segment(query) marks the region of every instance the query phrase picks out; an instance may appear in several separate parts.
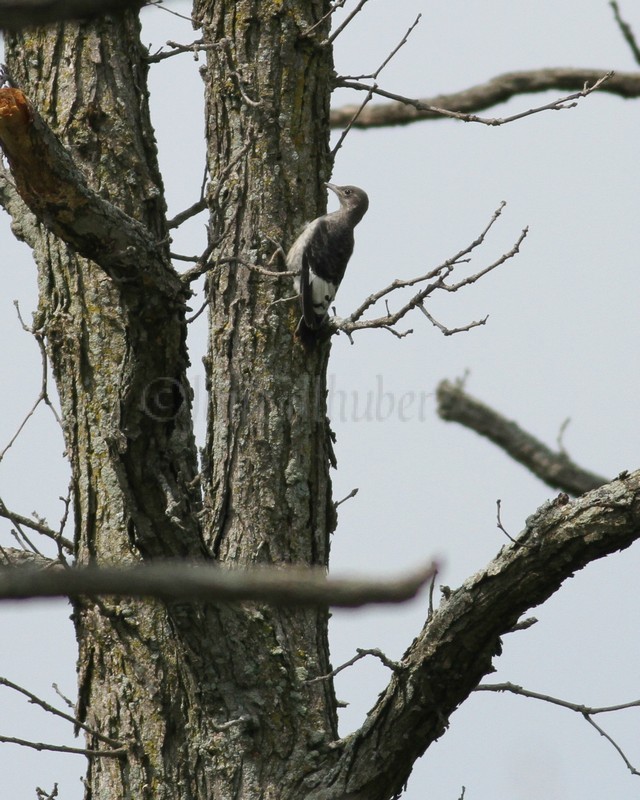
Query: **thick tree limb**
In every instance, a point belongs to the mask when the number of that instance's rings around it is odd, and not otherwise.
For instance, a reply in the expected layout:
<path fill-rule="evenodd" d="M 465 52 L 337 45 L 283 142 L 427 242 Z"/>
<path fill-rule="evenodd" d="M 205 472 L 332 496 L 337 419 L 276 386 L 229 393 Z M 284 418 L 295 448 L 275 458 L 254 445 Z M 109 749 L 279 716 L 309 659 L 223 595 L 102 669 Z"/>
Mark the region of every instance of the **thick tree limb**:
<path fill-rule="evenodd" d="M 415 105 L 410 105 L 405 102 L 394 102 L 376 105 L 368 104 L 351 125 L 361 128 L 402 125 L 422 120 L 444 119 L 442 115 L 430 109 L 434 107 L 467 114 L 478 112 L 504 102 L 517 95 L 535 93 L 552 90 L 582 91 L 586 84 L 595 84 L 608 70 L 559 68 L 506 73 L 496 77 L 487 82 L 459 92 L 411 101 Z M 606 92 L 625 98 L 640 98 L 640 73 L 629 73 L 617 72 L 600 86 L 599 91 Z M 349 124 L 360 105 L 348 105 L 331 111 L 330 123 L 333 128 L 341 128 Z"/>
<path fill-rule="evenodd" d="M 523 430 L 514 422 L 506 419 L 495 411 L 467 394 L 461 385 L 442 380 L 437 389 L 438 413 L 443 420 L 457 422 L 485 437 L 504 450 L 515 460 L 523 465 L 553 489 L 558 489 L 574 496 L 582 494 L 607 483 L 608 479 L 581 468 L 569 459 L 565 452 L 555 452 Z"/>
<path fill-rule="evenodd" d="M 107 14 L 113 14 L 121 12 L 129 8 L 138 9 L 145 4 L 144 0 L 0 0 L 0 28 L 7 30 L 15 31 L 27 27 L 39 26 L 61 21 L 77 19 L 88 19 Z"/>
<path fill-rule="evenodd" d="M 328 605 L 342 607 L 354 607 L 375 603 L 397 603 L 412 598 L 432 577 L 435 567 L 430 565 L 410 575 L 393 580 L 350 579 L 328 578 L 323 569 L 304 568 L 235 570 L 178 562 L 169 562 L 129 568 L 83 568 L 63 569 L 44 572 L 34 569 L 0 569 L 0 600 L 8 600 L 87 595 L 113 595 L 135 597 L 153 597 L 168 601 L 185 600 L 214 601 L 260 601 L 282 606 L 305 606 Z"/>
<path fill-rule="evenodd" d="M 180 279 L 169 266 L 167 249 L 154 239 L 144 226 L 104 199 L 89 187 L 69 154 L 19 89 L 0 87 L 0 145 L 7 159 L 20 197 L 43 224 L 68 244 L 79 254 L 90 259 L 100 266 L 116 281 L 129 284 L 143 284 L 147 293 L 153 284 L 164 294 L 174 298 L 182 296 Z"/>
<path fill-rule="evenodd" d="M 399 795 L 410 774 L 415 761 L 447 728 L 450 716 L 492 668 L 492 659 L 502 651 L 500 637 L 511 630 L 526 610 L 543 602 L 558 589 L 566 578 L 592 561 L 628 547 L 640 537 L 640 470 L 623 479 L 618 479 L 571 502 L 564 495 L 545 504 L 529 518 L 518 541 L 506 547 L 484 568 L 451 594 L 431 616 L 400 662 L 401 670 L 393 674 L 389 684 L 359 730 L 336 744 L 336 762 L 321 779 L 324 789 L 306 794 L 307 800 L 365 800 L 382 800 Z"/>

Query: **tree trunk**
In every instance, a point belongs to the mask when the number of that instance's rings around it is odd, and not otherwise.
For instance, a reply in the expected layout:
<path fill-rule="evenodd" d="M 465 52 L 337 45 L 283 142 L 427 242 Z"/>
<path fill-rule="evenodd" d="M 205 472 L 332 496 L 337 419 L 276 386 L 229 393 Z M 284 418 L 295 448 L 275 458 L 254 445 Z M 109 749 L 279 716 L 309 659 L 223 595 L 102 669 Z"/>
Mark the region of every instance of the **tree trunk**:
<path fill-rule="evenodd" d="M 278 564 L 326 565 L 335 516 L 329 474 L 331 444 L 325 408 L 328 343 L 307 354 L 293 337 L 299 311 L 297 302 L 273 303 L 292 293 L 291 278 L 265 278 L 246 265 L 268 263 L 278 244 L 289 245 L 299 225 L 322 211 L 330 166 L 328 141 L 331 47 L 318 45 L 328 30 L 326 21 L 309 38 L 302 35 L 328 11 L 328 2 L 289 2 L 199 2 L 196 11 L 210 49 L 206 74 L 211 268 L 207 286 L 210 314 L 207 372 L 211 400 L 203 472 L 198 478 L 187 371 L 185 304 L 188 294 L 170 263 L 164 198 L 148 110 L 145 57 L 136 16 L 128 14 L 85 24 L 66 24 L 7 37 L 7 60 L 15 80 L 62 141 L 92 188 L 146 227 L 156 247 L 153 264 L 140 252 L 139 270 L 129 273 L 81 258 L 42 225 L 22 226 L 39 266 L 40 301 L 35 327 L 44 334 L 61 398 L 66 445 L 72 467 L 78 563 L 122 563 L 158 557 L 216 559 L 227 565 Z M 126 759 L 91 757 L 85 797 L 103 800 L 119 798 L 299 798 L 317 783 L 312 774 L 337 735 L 336 706 L 331 681 L 305 682 L 329 671 L 326 611 L 278 610 L 265 606 L 172 606 L 124 599 L 76 601 L 74 617 L 79 645 L 79 718 L 129 748 Z M 274 258 L 270 269 L 283 268 L 283 259 Z M 91 736 L 89 747 L 104 748 Z"/>

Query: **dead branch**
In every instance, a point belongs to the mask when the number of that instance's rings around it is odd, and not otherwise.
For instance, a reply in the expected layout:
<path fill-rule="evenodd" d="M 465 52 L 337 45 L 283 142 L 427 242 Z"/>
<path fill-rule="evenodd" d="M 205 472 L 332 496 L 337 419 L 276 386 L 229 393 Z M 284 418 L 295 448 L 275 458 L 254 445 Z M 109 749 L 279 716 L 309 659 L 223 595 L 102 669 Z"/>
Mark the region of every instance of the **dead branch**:
<path fill-rule="evenodd" d="M 307 794 L 307 800 L 335 800 L 347 796 L 379 800 L 400 794 L 417 758 L 445 731 L 450 716 L 492 669 L 492 660 L 501 650 L 501 636 L 512 630 L 527 609 L 543 603 L 571 576 L 590 562 L 627 547 L 640 538 L 640 470 L 622 479 L 616 480 L 569 503 L 548 502 L 529 517 L 518 541 L 532 545 L 527 547 L 508 545 L 493 560 L 453 592 L 428 619 L 400 662 L 403 669 L 395 672 L 361 728 L 336 744 L 339 760 L 327 763 L 320 785 L 333 788 Z"/>
<path fill-rule="evenodd" d="M 38 742 L 0 735 L 0 743 L 14 744 L 34 749 L 40 751 L 50 751 L 78 755 L 84 755 L 89 757 L 124 758 L 128 752 L 126 748 L 121 748 L 105 750 L 72 747 Z"/>
<path fill-rule="evenodd" d="M 338 607 L 356 607 L 376 603 L 398 603 L 414 597 L 431 577 L 435 567 L 431 564 L 414 573 L 387 580 L 355 579 L 327 577 L 324 570 L 303 567 L 240 569 L 228 570 L 210 565 L 170 561 L 126 568 L 74 568 L 45 571 L 31 569 L 0 568 L 0 600 L 30 599 L 37 597 L 73 597 L 81 595 L 109 595 L 158 598 L 163 600 L 236 601 L 256 600 L 282 606 L 307 606 L 326 605 Z"/>
<path fill-rule="evenodd" d="M 178 227 L 186 221 L 194 216 L 205 210 L 207 206 L 206 199 L 202 198 L 197 201 L 188 208 L 184 210 L 168 221 L 167 226 L 170 230 Z"/>
<path fill-rule="evenodd" d="M 506 73 L 496 77 L 487 82 L 459 92 L 440 95 L 431 98 L 413 99 L 391 93 L 377 88 L 373 93 L 395 102 L 383 104 L 369 104 L 354 123 L 354 127 L 363 128 L 404 125 L 419 121 L 452 118 L 492 125 L 499 125 L 544 110 L 559 108 L 574 98 L 583 97 L 587 86 L 587 94 L 596 89 L 625 98 L 640 98 L 640 74 L 617 72 L 600 84 L 607 70 L 559 68 Z M 570 91 L 575 93 L 554 102 L 502 119 L 488 119 L 474 118 L 473 114 L 504 102 L 515 96 L 552 90 Z M 358 105 L 347 105 L 331 111 L 330 122 L 332 128 L 343 128 L 357 111 Z M 345 77 L 340 84 L 362 91 L 371 91 L 371 86 L 351 81 Z"/>
<path fill-rule="evenodd" d="M 26 689 L 1 676 L 0 679 L 0 686 L 5 686 L 21 694 L 28 698 L 29 702 L 40 706 L 44 710 L 67 721 L 84 730 L 91 735 L 104 742 L 116 748 L 124 747 L 122 743 L 107 736 L 92 728 L 76 718 L 52 706 Z"/>
<path fill-rule="evenodd" d="M 307 680 L 306 682 L 311 684 L 332 678 L 348 667 L 353 665 L 358 661 L 369 655 L 374 656 L 380 660 L 382 664 L 392 671 L 402 670 L 402 666 L 388 658 L 382 651 L 377 648 L 364 649 L 362 648 L 356 648 L 356 655 L 344 663 L 327 674 L 318 676 Z"/>
<path fill-rule="evenodd" d="M 342 146 L 346 137 L 364 109 L 372 99 L 375 91 L 378 87 L 378 83 L 374 82 L 371 90 L 367 92 L 365 98 L 347 124 L 341 134 L 336 144 L 331 152 L 331 158 L 334 159 L 337 153 Z M 374 72 L 369 75 L 358 76 L 364 78 L 368 78 L 375 81 L 381 72 L 391 61 L 408 40 L 411 34 L 418 24 L 421 18 L 419 13 L 415 20 L 406 32 L 404 36 L 397 46 L 390 52 Z"/>
<path fill-rule="evenodd" d="M 577 704 L 558 698 L 525 689 L 509 682 L 498 684 L 479 684 L 474 691 L 507 692 L 520 696 L 539 700 L 565 708 L 578 713 L 604 737 L 608 740 L 621 757 L 629 770 L 634 775 L 640 775 L 640 772 L 631 763 L 620 747 L 611 736 L 595 723 L 592 717 L 599 714 L 609 713 L 632 708 L 640 707 L 640 699 L 626 703 L 603 707 L 590 707 L 583 704 Z"/>
<path fill-rule="evenodd" d="M 93 261 L 118 282 L 135 286 L 143 280 L 146 294 L 154 287 L 174 304 L 183 294 L 179 278 L 170 266 L 165 248 L 153 238 L 143 224 L 130 217 L 91 189 L 70 155 L 19 89 L 5 87 L 0 89 L 0 144 L 9 164 L 16 188 L 21 198 L 43 224 L 81 255 Z M 146 266 L 145 275 L 141 274 L 141 265 Z"/>
<path fill-rule="evenodd" d="M 519 427 L 516 423 L 507 419 L 466 393 L 461 383 L 452 383 L 445 380 L 440 383 L 437 390 L 438 414 L 443 420 L 457 422 L 487 438 L 510 455 L 515 460 L 523 465 L 552 488 L 561 490 L 573 496 L 577 496 L 608 483 L 606 478 L 583 469 L 570 460 L 565 452 L 555 452 Z"/>
<path fill-rule="evenodd" d="M 73 543 L 59 532 L 52 529 L 43 523 L 10 510 L 6 506 L 0 497 L 0 517 L 7 519 L 17 526 L 23 526 L 35 531 L 51 539 L 63 547 L 69 553 L 73 553 Z"/>
<path fill-rule="evenodd" d="M 41 358 L 41 384 L 40 391 L 33 405 L 24 418 L 13 436 L 4 448 L 0 453 L 0 463 L 2 461 L 7 452 L 13 445 L 28 422 L 34 414 L 40 403 L 44 403 L 51 411 L 59 426 L 62 426 L 61 420 L 49 396 L 48 387 L 48 363 L 44 341 L 42 334 L 26 325 L 21 315 L 18 303 L 14 301 L 20 323 L 24 331 L 33 335 L 39 347 Z"/>
<path fill-rule="evenodd" d="M 328 18 L 332 16 L 335 11 L 344 6 L 347 0 L 336 0 L 330 7 L 328 11 L 313 25 L 306 30 L 304 32 L 301 36 L 304 38 L 308 37 L 325 22 Z"/>
<path fill-rule="evenodd" d="M 356 7 L 328 38 L 324 44 L 332 44 L 340 34 L 351 22 L 354 18 L 362 9 L 369 0 L 359 0 L 359 1 Z"/>
<path fill-rule="evenodd" d="M 147 63 L 158 63 L 171 57 L 185 53 L 192 53 L 193 57 L 196 62 L 199 58 L 199 53 L 218 48 L 218 43 L 204 43 L 203 39 L 198 39 L 186 45 L 170 40 L 166 42 L 166 46 L 172 49 L 166 51 L 161 49 L 153 54 L 149 54 L 146 58 Z"/>
<path fill-rule="evenodd" d="M 436 320 L 424 307 L 424 301 L 438 291 L 455 292 L 474 283 L 518 254 L 521 245 L 528 233 L 527 227 L 522 231 L 512 248 L 486 267 L 455 282 L 446 281 L 462 263 L 467 263 L 472 252 L 484 242 L 488 233 L 499 217 L 505 205 L 504 201 L 494 213 L 490 221 L 478 237 L 452 257 L 433 269 L 422 275 L 407 280 L 397 279 L 385 287 L 366 298 L 363 302 L 352 314 L 345 318 L 336 318 L 329 320 L 329 329 L 331 333 L 345 332 L 351 339 L 351 334 L 358 330 L 381 328 L 388 330 L 401 338 L 413 330 L 398 332 L 393 327 L 416 307 L 446 336 L 469 330 L 485 323 L 487 319 L 472 322 L 460 327 L 448 328 Z M 387 306 L 385 315 L 377 318 L 361 319 L 365 312 L 379 301 L 388 298 L 393 292 L 428 281 L 427 285 L 416 293 L 395 312 L 391 312 Z"/>

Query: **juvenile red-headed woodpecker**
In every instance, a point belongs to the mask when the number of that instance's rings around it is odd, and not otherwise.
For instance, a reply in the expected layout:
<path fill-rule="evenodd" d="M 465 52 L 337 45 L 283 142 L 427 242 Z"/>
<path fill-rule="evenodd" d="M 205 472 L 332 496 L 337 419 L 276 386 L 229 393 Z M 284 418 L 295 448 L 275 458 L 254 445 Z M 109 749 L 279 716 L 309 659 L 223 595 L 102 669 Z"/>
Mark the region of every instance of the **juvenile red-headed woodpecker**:
<path fill-rule="evenodd" d="M 305 345 L 314 345 L 319 330 L 325 323 L 330 305 L 342 280 L 354 247 L 354 229 L 366 213 L 369 203 L 367 195 L 362 189 L 354 186 L 337 186 L 328 183 L 324 184 L 336 194 L 340 202 L 340 208 L 336 211 L 321 216 L 308 223 L 289 251 L 286 260 L 288 270 L 297 272 L 299 276 L 294 281 L 301 300 L 302 316 L 296 332 Z"/>

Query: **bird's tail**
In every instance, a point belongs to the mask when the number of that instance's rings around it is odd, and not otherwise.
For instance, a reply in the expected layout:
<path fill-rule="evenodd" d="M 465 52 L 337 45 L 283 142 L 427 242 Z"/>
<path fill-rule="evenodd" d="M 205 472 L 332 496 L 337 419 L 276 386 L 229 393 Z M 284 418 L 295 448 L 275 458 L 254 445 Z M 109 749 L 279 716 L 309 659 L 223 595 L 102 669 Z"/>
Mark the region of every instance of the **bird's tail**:
<path fill-rule="evenodd" d="M 299 340 L 306 351 L 312 351 L 317 345 L 319 338 L 319 331 L 310 327 L 305 321 L 303 316 L 301 317 L 295 332 L 295 336 Z"/>

